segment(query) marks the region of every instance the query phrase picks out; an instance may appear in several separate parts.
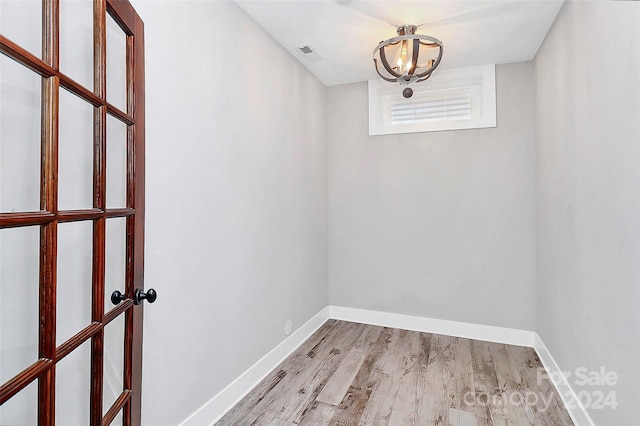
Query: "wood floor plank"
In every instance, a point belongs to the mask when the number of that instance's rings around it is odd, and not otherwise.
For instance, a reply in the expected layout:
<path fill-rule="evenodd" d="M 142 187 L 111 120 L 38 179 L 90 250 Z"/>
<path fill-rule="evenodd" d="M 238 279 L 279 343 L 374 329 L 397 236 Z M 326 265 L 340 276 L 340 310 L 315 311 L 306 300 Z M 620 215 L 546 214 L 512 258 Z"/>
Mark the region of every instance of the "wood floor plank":
<path fill-rule="evenodd" d="M 310 408 L 305 414 L 300 421 L 299 425 L 304 426 L 315 426 L 328 425 L 338 407 L 326 404 L 315 401 Z"/>
<path fill-rule="evenodd" d="M 404 349 L 405 356 L 403 362 L 403 372 L 400 381 L 400 385 L 389 421 L 390 425 L 402 424 L 407 425 L 415 425 L 419 424 L 421 415 L 420 402 L 424 396 L 425 392 L 424 381 L 424 376 L 428 367 L 429 354 L 431 349 L 431 340 L 433 335 L 413 331 L 409 333 L 408 345 Z"/>
<path fill-rule="evenodd" d="M 513 358 L 519 360 L 517 364 L 517 368 L 521 376 L 522 384 L 522 388 L 536 392 L 541 396 L 540 405 L 537 410 L 538 414 L 536 418 L 539 424 L 560 425 L 574 425 L 574 424 L 563 404 L 561 398 L 550 379 L 546 377 L 542 364 L 534 349 L 525 347 L 511 346 L 511 351 L 514 355 Z"/>
<path fill-rule="evenodd" d="M 317 401 L 336 406 L 340 403 L 345 396 L 369 352 L 365 349 L 356 347 L 351 350 L 343 360 L 331 378 L 316 399 Z"/>
<path fill-rule="evenodd" d="M 334 329 L 340 325 L 339 321 L 330 319 L 326 322 L 308 339 L 277 367 L 264 379 L 244 398 L 229 411 L 223 417 L 217 424 L 219 425 L 234 424 L 249 411 L 256 406 L 270 393 L 278 386 L 287 373 L 286 365 L 295 365 L 297 361 L 302 365 L 302 358 L 314 348 L 324 342 Z"/>
<path fill-rule="evenodd" d="M 356 426 L 358 423 L 365 406 L 367 405 L 372 389 L 366 387 L 364 388 L 358 388 L 352 392 L 348 392 L 340 403 L 336 408 L 333 415 L 328 424 L 331 425 L 351 425 Z"/>
<path fill-rule="evenodd" d="M 296 426 L 296 424 L 282 420 L 278 418 L 273 418 L 268 424 L 268 426 Z"/>
<path fill-rule="evenodd" d="M 544 393 L 540 388 L 536 387 L 531 388 L 522 373 L 522 368 L 526 367 L 526 358 L 520 356 L 520 348 L 512 345 L 505 345 L 505 349 L 509 356 L 509 361 L 512 373 L 517 382 L 515 391 L 519 394 L 523 404 L 523 408 L 528 417 L 532 422 L 532 424 L 544 426 L 549 425 L 545 417 Z"/>
<path fill-rule="evenodd" d="M 323 402 L 318 399 L 318 397 L 332 379 L 338 375 L 340 368 L 350 356 L 351 352 L 356 348 L 364 348 L 371 344 L 370 339 L 375 337 L 376 330 L 373 326 L 361 327 L 359 324 L 354 326 L 354 330 L 357 330 L 353 337 L 344 339 L 336 344 L 336 349 L 341 352 L 340 356 L 336 356 L 329 362 L 323 364 L 313 378 L 305 382 L 298 392 L 295 398 L 291 399 L 286 407 L 279 416 L 282 418 L 295 423 L 299 423 L 309 410 L 312 408 L 314 401 Z"/>
<path fill-rule="evenodd" d="M 426 368 L 424 368 L 420 379 L 420 384 L 423 394 L 419 404 L 420 420 L 420 424 L 429 425 L 448 425 L 448 400 L 445 383 L 445 369 L 447 353 L 449 349 L 448 340 L 447 336 L 437 335 L 432 335 L 430 349 L 428 356 Z"/>
<path fill-rule="evenodd" d="M 337 369 L 333 374 L 316 399 L 317 401 L 336 406 L 342 401 L 365 360 L 381 333 L 382 329 L 381 327 L 368 326 L 357 344 L 353 347 L 342 361 Z"/>
<path fill-rule="evenodd" d="M 380 358 L 375 367 L 377 374 L 377 383 L 360 418 L 359 425 L 376 425 L 383 426 L 388 425 L 399 389 L 403 371 L 403 363 L 405 354 L 401 348 L 406 348 L 410 337 L 410 332 L 406 330 L 393 330 L 386 343 L 388 350 L 384 356 Z"/>
<path fill-rule="evenodd" d="M 399 352 L 396 348 L 401 344 L 401 330 L 385 328 L 378 339 L 378 346 L 374 349 L 370 355 L 371 359 L 366 359 L 364 365 L 368 366 L 371 363 L 371 369 L 368 386 L 371 386 L 372 390 L 366 406 L 360 416 L 358 423 L 360 425 L 385 425 L 384 416 L 378 415 L 386 410 L 385 408 L 388 404 L 389 416 L 391 411 L 391 404 L 394 402 L 389 400 L 388 391 L 392 384 L 390 376 L 394 374 L 392 367 L 397 367 L 399 372 L 400 365 L 397 359 Z M 388 423 L 388 415 L 386 420 Z"/>
<path fill-rule="evenodd" d="M 463 338 L 447 336 L 440 336 L 441 344 L 448 349 L 443 355 L 442 359 L 444 372 L 443 377 L 448 404 L 448 407 L 463 411 L 474 411 L 469 409 L 468 404 L 465 399 L 474 402 L 473 371 L 471 355 L 471 340 Z"/>
<path fill-rule="evenodd" d="M 475 410 L 479 423 L 484 423 L 489 425 L 493 425 L 497 414 L 492 409 L 492 397 L 494 392 L 498 387 L 497 378 L 495 374 L 495 369 L 489 351 L 489 347 L 486 342 L 472 340 L 471 345 L 472 365 L 475 396 Z"/>
<path fill-rule="evenodd" d="M 310 368 L 309 361 L 323 358 L 325 354 L 334 348 L 334 342 L 338 341 L 344 333 L 352 327 L 351 323 L 329 320 L 315 333 L 275 369 L 283 377 L 274 384 L 275 380 L 273 373 L 268 376 L 220 420 L 215 424 L 220 426 L 241 424 L 249 419 L 256 420 L 259 416 L 254 413 L 265 414 L 266 407 L 286 395 L 291 387 L 291 383 L 301 370 Z"/>
<path fill-rule="evenodd" d="M 464 339 L 468 353 L 469 367 L 471 378 L 471 390 L 462 396 L 464 411 L 469 411 L 475 414 L 477 426 L 493 426 L 491 419 L 491 414 L 489 408 L 489 399 L 486 393 L 486 385 L 482 381 L 482 377 L 475 376 L 478 369 L 477 361 L 474 357 L 476 356 L 474 345 L 475 340 L 469 339 Z M 464 357 L 463 353 L 461 356 Z"/>
<path fill-rule="evenodd" d="M 490 345 L 491 353 L 498 383 L 498 388 L 493 395 L 493 399 L 498 406 L 506 424 L 535 425 L 535 415 L 531 407 L 526 404 L 526 395 L 521 394 L 518 390 L 518 384 L 520 380 L 518 371 L 514 370 L 509 353 L 507 350 L 507 345 L 494 343 Z"/>
<path fill-rule="evenodd" d="M 360 421 L 363 413 L 370 402 L 371 395 L 378 380 L 377 379 L 380 370 L 376 368 L 385 353 L 387 353 L 387 345 L 389 341 L 389 329 L 378 327 L 377 339 L 370 348 L 367 355 L 344 397 L 339 404 L 332 417 L 329 424 L 343 424 L 347 423 L 357 425 Z"/>
<path fill-rule="evenodd" d="M 286 382 L 288 393 L 283 395 L 276 395 L 264 401 L 261 407 L 254 409 L 258 413 L 262 412 L 257 418 L 260 422 L 262 418 L 278 417 L 284 420 L 292 421 L 291 417 L 295 416 L 299 407 L 305 404 L 312 404 L 317 392 L 310 395 L 319 378 L 327 377 L 329 374 L 328 369 L 334 368 L 343 359 L 346 354 L 345 348 L 350 346 L 355 339 L 364 332 L 352 323 L 344 323 L 344 327 L 338 331 L 333 339 L 328 339 L 323 346 L 315 348 L 313 352 L 306 362 L 296 367 Z M 246 419 L 252 419 L 256 414 L 250 413 Z"/>
<path fill-rule="evenodd" d="M 454 426 L 477 426 L 477 422 L 475 413 L 467 411 L 457 409 L 453 408 L 449 408 L 448 414 L 449 420 L 449 425 Z"/>
<path fill-rule="evenodd" d="M 304 369 L 297 372 L 290 386 L 298 391 L 292 393 L 289 398 L 282 398 L 266 406 L 266 413 L 272 413 L 277 417 L 297 424 L 310 408 L 323 388 L 346 356 L 351 348 L 360 341 L 367 338 L 365 329 L 360 324 L 348 323 L 350 328 L 345 332 L 341 334 L 339 339 L 333 343 L 333 347 L 326 347 L 324 355 L 307 363 Z"/>
<path fill-rule="evenodd" d="M 339 425 L 344 426 L 409 426 L 452 425 L 457 426 L 532 425 L 574 425 L 550 379 L 538 380 L 540 361 L 534 349 L 447 336 L 330 320 L 296 350 L 220 420 L 216 425 L 307 426 Z M 539 399 L 527 399 L 528 395 L 540 395 Z"/>

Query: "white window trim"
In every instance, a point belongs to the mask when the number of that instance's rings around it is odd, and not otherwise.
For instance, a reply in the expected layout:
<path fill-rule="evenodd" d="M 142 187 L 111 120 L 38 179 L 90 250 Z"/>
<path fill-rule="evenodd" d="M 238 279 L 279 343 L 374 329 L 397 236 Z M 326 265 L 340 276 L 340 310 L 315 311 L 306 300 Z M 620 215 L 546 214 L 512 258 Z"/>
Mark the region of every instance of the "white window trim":
<path fill-rule="evenodd" d="M 378 78 L 368 81 L 369 101 L 369 135 L 377 135 L 424 132 L 496 127 L 496 97 L 495 64 L 452 69 L 437 70 L 427 81 L 410 85 L 416 94 L 444 88 L 456 89 L 456 80 L 478 77 L 482 80 L 481 86 L 480 117 L 469 119 L 443 120 L 402 124 L 385 124 L 385 103 L 383 99 L 383 94 L 389 91 L 389 87 L 396 87 L 399 94 L 406 86 L 402 86 L 397 83 L 390 83 Z"/>

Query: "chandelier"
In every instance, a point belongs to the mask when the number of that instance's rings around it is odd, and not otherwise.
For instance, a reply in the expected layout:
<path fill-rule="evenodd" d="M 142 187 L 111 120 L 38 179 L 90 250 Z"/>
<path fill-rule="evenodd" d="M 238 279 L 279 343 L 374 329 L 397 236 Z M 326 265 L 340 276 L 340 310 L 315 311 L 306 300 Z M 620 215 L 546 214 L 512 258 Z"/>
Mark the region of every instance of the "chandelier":
<path fill-rule="evenodd" d="M 385 41 L 380 42 L 373 52 L 373 59 L 377 73 L 383 79 L 390 82 L 397 82 L 401 85 L 408 85 L 415 82 L 421 82 L 427 80 L 440 63 L 443 52 L 443 43 L 434 37 L 416 34 L 417 26 L 413 25 L 405 25 L 397 28 L 398 36 Z M 408 98 L 413 95 L 413 90 L 408 87 L 403 90 L 403 97 Z"/>

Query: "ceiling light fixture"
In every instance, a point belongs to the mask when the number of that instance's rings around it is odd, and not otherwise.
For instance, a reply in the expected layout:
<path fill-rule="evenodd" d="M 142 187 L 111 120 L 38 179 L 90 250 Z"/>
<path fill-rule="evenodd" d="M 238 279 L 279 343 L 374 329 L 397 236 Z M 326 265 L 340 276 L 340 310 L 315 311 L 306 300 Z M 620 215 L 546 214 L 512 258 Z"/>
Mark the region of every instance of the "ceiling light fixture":
<path fill-rule="evenodd" d="M 397 82 L 401 85 L 408 85 L 415 82 L 421 82 L 427 80 L 440 63 L 443 52 L 443 43 L 434 37 L 416 34 L 417 26 L 413 25 L 405 25 L 397 28 L 398 36 L 385 41 L 380 42 L 373 52 L 373 59 L 377 73 L 383 79 L 390 82 Z M 403 97 L 408 98 L 413 95 L 413 90 L 408 87 L 403 90 Z"/>

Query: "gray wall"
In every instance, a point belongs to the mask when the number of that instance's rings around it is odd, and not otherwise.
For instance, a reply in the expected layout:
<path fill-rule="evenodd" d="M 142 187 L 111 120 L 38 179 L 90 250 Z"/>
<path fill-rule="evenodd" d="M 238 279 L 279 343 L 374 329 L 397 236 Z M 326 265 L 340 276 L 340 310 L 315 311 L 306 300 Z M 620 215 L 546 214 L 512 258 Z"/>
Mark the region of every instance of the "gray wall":
<path fill-rule="evenodd" d="M 331 304 L 522 329 L 535 330 L 535 172 L 533 67 L 531 63 L 518 63 L 496 67 L 498 122 L 497 128 L 368 137 L 368 112 L 367 83 L 360 83 L 328 88 L 329 192 L 329 300 Z"/>
<path fill-rule="evenodd" d="M 620 405 L 614 410 L 589 409 L 595 423 L 609 426 L 637 424 L 640 417 L 639 393 L 640 381 L 640 133 L 640 2 L 567 2 L 535 58 L 537 131 L 538 332 L 561 368 L 573 374 L 568 381 L 580 392 L 615 391 Z M 602 366 L 617 373 L 619 381 L 616 387 L 579 387 L 575 380 L 575 369 L 581 367 L 596 371 Z"/>
<path fill-rule="evenodd" d="M 238 6 L 231 2 L 133 2 L 145 23 L 146 35 L 147 158 L 146 284 L 159 292 L 158 302 L 145 308 L 143 399 L 143 423 L 151 426 L 178 424 L 283 340 L 285 320 L 291 319 L 295 330 L 327 305 L 327 164 L 325 87 L 258 27 Z M 231 45 L 217 42 L 234 36 Z"/>

